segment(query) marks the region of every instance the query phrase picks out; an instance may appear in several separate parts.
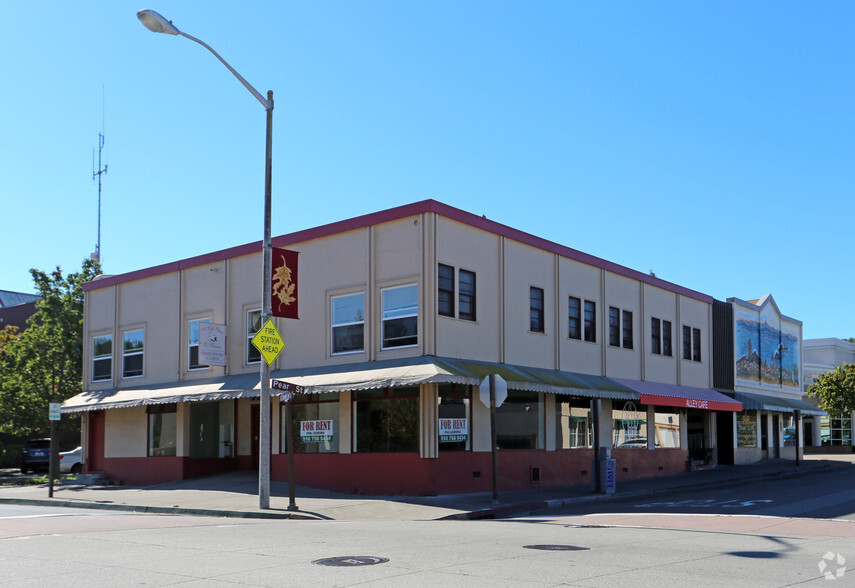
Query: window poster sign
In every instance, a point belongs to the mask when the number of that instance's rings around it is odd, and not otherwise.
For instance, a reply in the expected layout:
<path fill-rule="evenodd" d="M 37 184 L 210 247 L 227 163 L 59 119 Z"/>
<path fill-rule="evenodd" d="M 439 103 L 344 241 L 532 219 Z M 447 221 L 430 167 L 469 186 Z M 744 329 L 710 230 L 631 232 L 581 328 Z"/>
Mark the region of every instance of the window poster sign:
<path fill-rule="evenodd" d="M 220 325 L 207 322 L 199 322 L 199 364 L 218 366 L 225 366 L 226 350 L 226 329 L 225 325 Z"/>
<path fill-rule="evenodd" d="M 439 418 L 439 443 L 445 443 L 467 441 L 468 437 L 468 419 L 464 418 Z"/>
<path fill-rule="evenodd" d="M 748 411 L 736 413 L 737 429 L 737 439 L 738 447 L 757 447 L 757 434 L 756 419 Z"/>
<path fill-rule="evenodd" d="M 312 421 L 300 421 L 300 427 L 301 443 L 310 443 L 329 442 L 333 440 L 333 420 L 314 420 Z"/>

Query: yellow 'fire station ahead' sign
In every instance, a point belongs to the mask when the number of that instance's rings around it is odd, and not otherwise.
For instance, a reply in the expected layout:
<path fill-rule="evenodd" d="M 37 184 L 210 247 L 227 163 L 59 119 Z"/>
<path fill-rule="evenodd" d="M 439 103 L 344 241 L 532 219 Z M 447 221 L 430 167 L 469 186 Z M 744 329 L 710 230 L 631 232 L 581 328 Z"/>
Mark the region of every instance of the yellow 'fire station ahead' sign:
<path fill-rule="evenodd" d="M 264 358 L 269 367 L 284 348 L 285 343 L 275 326 L 273 319 L 269 319 L 251 340 L 252 344 L 258 349 Z"/>

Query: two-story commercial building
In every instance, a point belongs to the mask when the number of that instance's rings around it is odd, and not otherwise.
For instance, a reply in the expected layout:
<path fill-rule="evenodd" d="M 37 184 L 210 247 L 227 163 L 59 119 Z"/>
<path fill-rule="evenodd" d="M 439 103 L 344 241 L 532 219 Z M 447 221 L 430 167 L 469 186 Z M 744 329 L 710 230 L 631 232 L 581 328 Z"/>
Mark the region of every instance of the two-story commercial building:
<path fill-rule="evenodd" d="M 591 482 L 595 444 L 612 449 L 618 480 L 683 472 L 692 464 L 714 463 L 719 447 L 735 450 L 734 414 L 743 404 L 713 389 L 713 298 L 701 293 L 543 239 L 432 200 L 428 200 L 275 238 L 272 245 L 299 253 L 299 320 L 275 319 L 287 347 L 270 368 L 272 377 L 304 387 L 292 400 L 296 483 L 346 492 L 426 494 L 490 490 L 491 478 L 490 409 L 480 400 L 479 383 L 494 373 L 507 381 L 508 397 L 496 411 L 499 487 L 505 489 Z M 258 465 L 260 353 L 250 341 L 261 326 L 261 245 L 257 242 L 127 274 L 101 277 L 85 285 L 84 393 L 64 403 L 62 412 L 81 414 L 86 471 L 102 471 L 129 484 L 153 483 L 233 469 L 250 469 Z M 273 397 L 272 476 L 287 480 L 285 409 L 280 397 Z M 220 325 L 226 335 L 224 366 L 206 365 L 200 358 L 200 335 L 206 324 Z"/>

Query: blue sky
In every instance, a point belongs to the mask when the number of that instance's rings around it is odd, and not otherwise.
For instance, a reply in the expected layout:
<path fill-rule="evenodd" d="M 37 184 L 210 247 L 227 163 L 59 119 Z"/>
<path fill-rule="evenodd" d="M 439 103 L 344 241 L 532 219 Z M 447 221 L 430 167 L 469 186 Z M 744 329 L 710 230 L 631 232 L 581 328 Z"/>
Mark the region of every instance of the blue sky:
<path fill-rule="evenodd" d="M 855 103 L 855 3 L 754 2 L 740 3 L 534 1 L 358 1 L 204 2 L 163 0 L 150 5 L 113 0 L 78 3 L 72 10 L 67 2 L 8 3 L 0 46 L 5 83 L 0 98 L 0 190 L 3 218 L 0 289 L 33 292 L 29 269 L 77 271 L 97 241 L 97 184 L 91 179 L 99 132 L 105 132 L 101 249 L 104 271 L 114 275 L 261 239 L 265 110 L 208 51 L 185 38 L 150 33 L 136 18 L 137 9 L 152 8 L 213 47 L 262 93 L 274 90 L 273 235 L 278 235 L 430 198 L 719 298 L 755 299 L 771 292 L 782 313 L 804 322 L 804 338 L 855 336 L 853 250 Z"/>

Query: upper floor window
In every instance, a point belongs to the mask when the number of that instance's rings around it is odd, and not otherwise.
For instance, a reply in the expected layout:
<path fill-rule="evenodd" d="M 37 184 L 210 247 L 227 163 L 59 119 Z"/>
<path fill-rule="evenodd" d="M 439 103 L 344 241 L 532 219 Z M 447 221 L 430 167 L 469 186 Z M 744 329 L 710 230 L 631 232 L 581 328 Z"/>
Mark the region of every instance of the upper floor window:
<path fill-rule="evenodd" d="M 331 298 L 331 328 L 332 354 L 351 353 L 364 351 L 364 293 L 355 294 L 335 297 Z"/>
<path fill-rule="evenodd" d="M 622 310 L 615 307 L 609 307 L 609 346 L 622 347 L 626 349 L 633 349 L 633 312 L 626 310 Z"/>
<path fill-rule="evenodd" d="M 455 310 L 454 267 L 443 264 L 439 264 L 438 269 L 438 313 L 443 316 L 455 317 Z"/>
<path fill-rule="evenodd" d="M 659 354 L 670 357 L 672 355 L 671 336 L 671 322 L 666 320 L 660 319 L 655 317 L 651 317 L 651 352 L 655 354 Z"/>
<path fill-rule="evenodd" d="M 596 342 L 596 302 L 586 300 L 584 303 L 584 340 L 588 342 Z"/>
<path fill-rule="evenodd" d="M 382 349 L 418 345 L 418 292 L 416 284 L 407 286 L 385 289 L 381 291 L 382 317 Z"/>
<path fill-rule="evenodd" d="M 476 273 L 468 270 L 460 269 L 458 277 L 459 285 L 459 318 L 463 320 L 476 321 Z"/>
<path fill-rule="evenodd" d="M 683 359 L 701 362 L 701 333 L 700 329 L 694 328 L 689 326 L 683 325 L 682 329 L 683 349 Z"/>
<path fill-rule="evenodd" d="M 247 310 L 246 317 L 246 364 L 260 363 L 261 359 L 261 353 L 251 342 L 253 338 L 261 328 L 261 323 L 262 313 L 261 309 Z"/>
<path fill-rule="evenodd" d="M 476 290 L 476 273 L 471 271 L 462 269 L 456 270 L 452 265 L 438 264 L 438 315 L 472 321 L 476 321 L 476 308 L 475 304 Z M 457 288 L 455 288 L 455 273 L 456 275 Z M 457 289 L 457 296 L 454 295 Z M 455 308 L 457 302 L 457 311 Z"/>
<path fill-rule="evenodd" d="M 622 329 L 622 346 L 626 349 L 633 349 L 633 315 L 631 311 L 623 310 L 622 315 L 623 322 Z"/>
<path fill-rule="evenodd" d="M 123 367 L 122 377 L 126 378 L 139 377 L 143 375 L 144 343 L 144 329 L 140 329 L 123 333 L 123 345 L 122 349 Z"/>
<path fill-rule="evenodd" d="M 188 356 L 188 369 L 192 370 L 208 368 L 208 365 L 200 363 L 199 356 L 199 344 L 200 340 L 199 333 L 199 327 L 200 323 L 210 323 L 210 318 L 190 320 L 188 332 L 189 333 Z"/>
<path fill-rule="evenodd" d="M 581 299 L 570 296 L 569 301 L 568 316 L 569 320 L 568 329 L 568 336 L 572 339 L 581 340 L 582 333 L 581 324 Z"/>
<path fill-rule="evenodd" d="M 112 376 L 112 335 L 97 336 L 92 338 L 92 382 L 111 380 Z"/>
<path fill-rule="evenodd" d="M 579 340 L 583 339 L 588 342 L 596 342 L 596 302 L 586 300 L 583 302 L 580 298 L 569 296 L 569 302 L 568 313 L 569 323 L 568 332 L 569 338 Z"/>
<path fill-rule="evenodd" d="M 531 286 L 530 289 L 530 325 L 529 330 L 533 332 L 542 333 L 545 331 L 544 312 L 544 289 Z"/>

